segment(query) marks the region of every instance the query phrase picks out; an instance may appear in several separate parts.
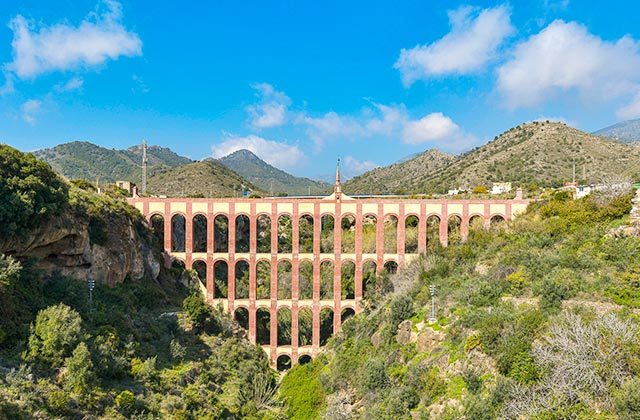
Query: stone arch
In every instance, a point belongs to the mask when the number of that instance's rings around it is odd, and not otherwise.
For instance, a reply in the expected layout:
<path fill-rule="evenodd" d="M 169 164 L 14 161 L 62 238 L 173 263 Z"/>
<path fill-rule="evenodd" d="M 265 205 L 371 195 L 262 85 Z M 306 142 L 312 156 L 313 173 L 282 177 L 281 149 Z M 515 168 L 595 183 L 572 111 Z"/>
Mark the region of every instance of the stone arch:
<path fill-rule="evenodd" d="M 478 231 L 484 229 L 484 217 L 478 214 L 473 214 L 469 219 L 469 232 L 473 232 Z"/>
<path fill-rule="evenodd" d="M 398 219 L 396 215 L 391 214 L 384 217 L 384 254 L 397 254 L 398 232 Z"/>
<path fill-rule="evenodd" d="M 304 346 L 312 344 L 313 332 L 313 314 L 311 309 L 307 307 L 301 307 L 298 312 L 298 342 L 299 346 Z"/>
<path fill-rule="evenodd" d="M 292 319 L 291 312 L 290 308 L 286 307 L 282 307 L 277 310 L 277 346 L 291 345 L 292 341 Z"/>
<path fill-rule="evenodd" d="M 185 252 L 186 248 L 186 220 L 183 214 L 177 213 L 172 216 L 171 221 L 172 226 L 171 245 L 171 252 Z"/>
<path fill-rule="evenodd" d="M 335 220 L 332 214 L 326 214 L 321 217 L 320 251 L 322 253 L 334 253 L 334 236 Z"/>
<path fill-rule="evenodd" d="M 214 266 L 215 298 L 228 298 L 228 263 L 224 260 L 218 260 L 214 262 Z"/>
<path fill-rule="evenodd" d="M 344 324 L 346 321 L 354 316 L 355 316 L 355 312 L 353 308 L 347 307 L 341 310 L 341 324 Z"/>
<path fill-rule="evenodd" d="M 180 270 L 180 272 L 184 271 L 186 268 L 185 263 L 182 259 L 178 258 L 173 258 L 171 266 L 175 269 Z"/>
<path fill-rule="evenodd" d="M 303 300 L 309 300 L 313 298 L 313 265 L 310 260 L 304 259 L 299 262 L 299 273 L 298 286 L 299 294 L 298 299 Z"/>
<path fill-rule="evenodd" d="M 270 299 L 271 279 L 271 265 L 270 261 L 264 259 L 260 259 L 256 264 L 256 299 Z"/>
<path fill-rule="evenodd" d="M 333 291 L 334 281 L 334 265 L 333 261 L 329 260 L 325 260 L 321 262 L 320 269 L 320 300 L 333 299 L 334 295 L 334 289 Z"/>
<path fill-rule="evenodd" d="M 256 220 L 256 253 L 271 253 L 271 218 L 266 214 L 260 214 Z"/>
<path fill-rule="evenodd" d="M 346 260 L 342 262 L 341 271 L 341 299 L 355 299 L 355 263 L 350 260 Z"/>
<path fill-rule="evenodd" d="M 287 354 L 282 354 L 277 357 L 276 364 L 276 366 L 278 371 L 282 371 L 289 370 L 291 367 L 291 357 Z"/>
<path fill-rule="evenodd" d="M 440 243 L 439 234 L 440 230 L 441 218 L 437 215 L 431 215 L 427 217 L 426 224 L 426 249 L 430 250 L 434 250 Z"/>
<path fill-rule="evenodd" d="M 164 217 L 160 214 L 157 213 L 150 216 L 150 225 L 152 229 L 155 241 L 159 243 L 161 248 L 164 248 Z"/>
<path fill-rule="evenodd" d="M 256 342 L 261 345 L 270 345 L 270 312 L 268 308 L 259 307 L 256 311 Z"/>
<path fill-rule="evenodd" d="M 208 221 L 206 216 L 202 214 L 197 214 L 193 217 L 192 226 L 192 248 L 193 252 L 203 253 L 207 251 L 207 225 Z"/>
<path fill-rule="evenodd" d="M 305 354 L 300 355 L 298 362 L 301 365 L 307 364 L 311 362 L 312 361 L 312 357 L 308 354 L 305 353 Z"/>
<path fill-rule="evenodd" d="M 342 216 L 340 225 L 341 229 L 341 252 L 344 253 L 351 254 L 355 253 L 355 241 L 356 223 L 356 219 L 354 215 L 350 214 L 347 214 Z"/>
<path fill-rule="evenodd" d="M 277 269 L 277 279 L 278 283 L 277 288 L 277 298 L 280 299 L 287 300 L 292 299 L 292 263 L 288 260 L 282 260 L 278 262 Z"/>
<path fill-rule="evenodd" d="M 314 229 L 314 220 L 312 216 L 308 214 L 304 214 L 299 217 L 299 253 L 313 253 Z"/>
<path fill-rule="evenodd" d="M 363 247 L 362 252 L 366 254 L 373 254 L 377 252 L 376 248 L 377 240 L 377 216 L 373 214 L 367 214 L 363 216 L 363 226 L 362 245 Z"/>
<path fill-rule="evenodd" d="M 250 244 L 250 220 L 248 216 L 244 214 L 240 214 L 236 216 L 235 239 L 235 253 L 248 253 Z"/>
<path fill-rule="evenodd" d="M 219 253 L 224 253 L 228 252 L 229 230 L 229 226 L 228 217 L 223 214 L 217 214 L 214 219 L 214 252 Z"/>
<path fill-rule="evenodd" d="M 418 216 L 412 214 L 405 217 L 405 236 L 404 249 L 406 254 L 414 254 L 418 252 L 418 245 L 419 220 Z"/>
<path fill-rule="evenodd" d="M 333 309 L 328 307 L 323 307 L 320 312 L 320 329 L 319 333 L 320 339 L 320 346 L 324 346 L 327 342 L 329 338 L 333 335 L 334 317 L 334 313 Z"/>
<path fill-rule="evenodd" d="M 490 226 L 492 227 L 496 227 L 500 225 L 506 221 L 505 217 L 503 215 L 499 214 L 496 214 L 492 216 L 490 220 Z"/>
<path fill-rule="evenodd" d="M 384 263 L 384 270 L 389 274 L 394 274 L 397 272 L 398 268 L 398 264 L 396 261 L 392 260 L 389 260 Z"/>
<path fill-rule="evenodd" d="M 373 260 L 368 260 L 363 263 L 362 290 L 364 298 L 368 297 L 368 294 L 372 289 L 376 282 L 377 276 L 377 263 Z"/>
<path fill-rule="evenodd" d="M 241 306 L 237 307 L 234 311 L 234 318 L 239 325 L 246 330 L 250 329 L 249 328 L 249 312 L 246 307 Z"/>
<path fill-rule="evenodd" d="M 193 261 L 192 265 L 192 269 L 196 272 L 199 279 L 202 285 L 206 287 L 207 270 L 207 266 L 206 262 L 200 259 Z"/>
<path fill-rule="evenodd" d="M 249 279 L 250 269 L 249 264 L 246 260 L 242 259 L 235 262 L 235 299 L 248 299 L 249 297 L 250 282 Z"/>
<path fill-rule="evenodd" d="M 448 242 L 447 240 L 448 245 L 453 245 L 460 244 L 462 241 L 461 231 L 462 219 L 459 215 L 453 214 L 448 217 L 447 229 L 448 235 Z"/>
<path fill-rule="evenodd" d="M 292 253 L 292 227 L 293 229 L 292 221 L 292 217 L 288 214 L 283 214 L 278 217 L 278 253 Z"/>

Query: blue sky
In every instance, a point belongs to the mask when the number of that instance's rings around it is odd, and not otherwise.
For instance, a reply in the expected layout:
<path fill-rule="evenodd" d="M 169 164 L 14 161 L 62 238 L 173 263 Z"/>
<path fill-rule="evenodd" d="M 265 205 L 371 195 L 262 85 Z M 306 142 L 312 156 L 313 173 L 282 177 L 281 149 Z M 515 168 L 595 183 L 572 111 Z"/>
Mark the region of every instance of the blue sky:
<path fill-rule="evenodd" d="M 265 160 L 292 173 L 311 177 L 330 176 L 338 156 L 342 158 L 343 171 L 350 176 L 433 147 L 455 154 L 482 144 L 513 125 L 538 119 L 559 119 L 588 132 L 624 120 L 640 117 L 640 3 L 633 1 L 607 2 L 567 0 L 541 0 L 501 2 L 414 1 L 236 2 L 187 2 L 67 0 L 52 1 L 22 0 L 0 3 L 0 141 L 27 151 L 81 139 L 112 148 L 126 148 L 144 139 L 195 159 L 226 154 L 238 148 L 249 148 Z"/>

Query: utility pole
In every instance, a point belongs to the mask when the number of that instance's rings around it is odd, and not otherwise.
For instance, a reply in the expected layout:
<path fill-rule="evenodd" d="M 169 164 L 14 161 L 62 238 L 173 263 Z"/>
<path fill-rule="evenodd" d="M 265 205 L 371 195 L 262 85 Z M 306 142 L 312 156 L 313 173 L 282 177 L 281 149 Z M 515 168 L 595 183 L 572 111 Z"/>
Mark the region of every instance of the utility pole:
<path fill-rule="evenodd" d="M 147 161 L 148 163 L 147 156 L 147 145 L 146 140 L 143 140 L 142 145 L 142 194 L 146 196 L 147 186 Z"/>
<path fill-rule="evenodd" d="M 92 294 L 95 287 L 95 280 L 91 277 L 89 277 L 87 281 L 87 283 L 89 291 L 89 305 L 90 307 L 89 310 L 91 314 L 93 310 L 92 305 Z"/>
<path fill-rule="evenodd" d="M 434 324 L 437 322 L 435 306 L 435 298 L 437 293 L 436 286 L 434 285 L 430 285 L 429 287 L 431 299 L 432 300 L 431 305 L 431 312 L 430 317 L 428 320 L 429 324 Z"/>

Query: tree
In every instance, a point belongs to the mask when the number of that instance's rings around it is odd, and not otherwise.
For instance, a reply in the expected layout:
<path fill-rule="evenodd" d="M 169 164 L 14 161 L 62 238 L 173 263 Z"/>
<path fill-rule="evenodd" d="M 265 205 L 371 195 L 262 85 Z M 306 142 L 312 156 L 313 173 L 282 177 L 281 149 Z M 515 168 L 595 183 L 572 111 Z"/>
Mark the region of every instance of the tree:
<path fill-rule="evenodd" d="M 96 377 L 93 369 L 93 365 L 89 351 L 85 343 L 81 342 L 74 350 L 72 356 L 66 359 L 65 364 L 67 371 L 64 380 L 64 388 L 70 392 L 81 397 L 87 395 L 90 391 Z"/>
<path fill-rule="evenodd" d="M 32 331 L 29 340 L 29 357 L 33 359 L 38 359 L 47 363 L 54 367 L 58 367 L 62 365 L 66 356 L 68 356 L 72 349 L 79 343 L 82 329 L 82 322 L 80 316 L 76 311 L 64 304 L 58 304 L 47 308 L 39 312 L 36 318 L 35 326 L 32 326 Z"/>
<path fill-rule="evenodd" d="M 183 301 L 183 309 L 192 325 L 197 330 L 204 328 L 207 322 L 213 315 L 212 309 L 204 300 L 203 296 L 197 291 L 195 291 Z"/>

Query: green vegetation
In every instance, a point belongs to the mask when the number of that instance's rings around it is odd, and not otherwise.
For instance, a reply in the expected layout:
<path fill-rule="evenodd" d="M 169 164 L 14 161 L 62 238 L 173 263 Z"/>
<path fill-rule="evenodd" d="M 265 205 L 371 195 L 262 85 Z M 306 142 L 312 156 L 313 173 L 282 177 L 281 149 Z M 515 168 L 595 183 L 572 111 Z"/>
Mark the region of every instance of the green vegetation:
<path fill-rule="evenodd" d="M 532 204 L 526 213 L 514 221 L 487 230 L 471 229 L 469 242 L 446 248 L 438 247 L 392 279 L 396 292 L 365 308 L 365 312 L 344 323 L 342 332 L 329 341 L 328 350 L 309 365 L 290 370 L 281 383 L 281 398 L 292 418 L 429 418 L 639 418 L 637 388 L 640 375 L 640 298 L 639 271 L 640 239 L 633 236 L 618 237 L 607 233 L 627 221 L 630 196 L 620 196 L 603 205 L 597 197 L 570 201 L 565 194 L 557 194 L 546 201 Z M 438 323 L 428 327 L 431 283 L 438 289 Z M 323 405 L 316 403 L 324 393 Z"/>

